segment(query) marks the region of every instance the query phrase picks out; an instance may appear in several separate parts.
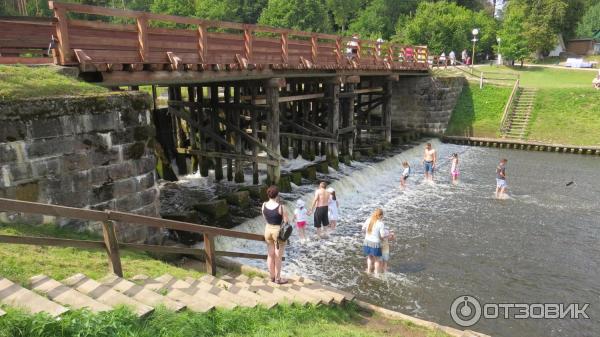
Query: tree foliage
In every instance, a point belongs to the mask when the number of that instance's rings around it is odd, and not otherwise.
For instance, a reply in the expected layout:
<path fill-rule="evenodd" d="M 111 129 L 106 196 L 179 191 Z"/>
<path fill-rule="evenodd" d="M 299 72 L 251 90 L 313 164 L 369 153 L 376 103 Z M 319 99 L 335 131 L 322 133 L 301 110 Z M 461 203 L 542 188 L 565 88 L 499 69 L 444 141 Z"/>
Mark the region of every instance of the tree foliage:
<path fill-rule="evenodd" d="M 600 1 L 598 3 L 592 6 L 586 11 L 578 25 L 576 29 L 576 33 L 578 37 L 590 37 L 598 31 L 600 30 Z"/>
<path fill-rule="evenodd" d="M 326 0 L 327 9 L 331 12 L 333 16 L 333 20 L 336 26 L 341 32 L 342 34 L 346 31 L 351 20 L 353 20 L 356 16 L 364 2 L 363 0 Z"/>
<path fill-rule="evenodd" d="M 198 0 L 196 8 L 196 14 L 198 17 L 215 20 L 251 23 L 256 23 L 262 11 L 267 6 L 267 0 Z"/>
<path fill-rule="evenodd" d="M 267 6 L 262 12 L 258 21 L 260 24 L 278 27 L 318 32 L 331 32 L 333 29 L 324 0 L 269 0 Z"/>
<path fill-rule="evenodd" d="M 501 39 L 501 43 L 498 49 L 498 51 L 505 59 L 514 61 L 517 60 L 522 60 L 531 54 L 531 50 L 525 35 L 525 24 L 527 19 L 526 15 L 526 5 L 519 3 L 511 3 L 506 7 L 504 14 L 504 21 L 501 29 L 498 33 L 498 35 Z"/>
<path fill-rule="evenodd" d="M 477 48 L 479 52 L 489 53 L 495 43 L 497 24 L 490 14 L 484 11 L 476 12 L 448 1 L 441 1 L 434 3 L 424 2 L 420 4 L 413 19 L 398 22 L 396 39 L 404 43 L 413 44 L 427 44 L 432 53 L 438 54 L 442 52 L 447 53 L 452 50 L 456 52 L 471 48 L 472 31 L 474 27 L 479 29 Z"/>
<path fill-rule="evenodd" d="M 360 12 L 356 18 L 350 25 L 350 31 L 359 33 L 364 38 L 370 38 L 375 39 L 379 38 L 390 39 L 394 34 L 396 25 L 400 17 L 409 15 L 417 9 L 418 4 L 425 0 L 404 1 L 392 0 L 371 0 L 366 3 L 365 8 Z"/>

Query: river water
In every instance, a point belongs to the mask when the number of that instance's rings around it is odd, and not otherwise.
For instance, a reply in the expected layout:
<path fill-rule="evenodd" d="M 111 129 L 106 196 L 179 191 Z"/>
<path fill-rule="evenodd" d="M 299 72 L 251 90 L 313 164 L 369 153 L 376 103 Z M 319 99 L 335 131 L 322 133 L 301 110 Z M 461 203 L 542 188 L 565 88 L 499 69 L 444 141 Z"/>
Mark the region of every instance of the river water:
<path fill-rule="evenodd" d="M 485 303 L 590 303 L 587 312 L 590 319 L 569 320 L 513 319 L 482 319 L 470 329 L 498 336 L 600 336 L 600 158 L 588 156 L 470 147 L 433 142 L 434 148 L 438 149 L 440 161 L 435 184 L 423 183 L 420 161 L 423 148 L 422 144 L 378 163 L 358 164 L 359 169 L 349 174 L 337 173 L 339 180 L 333 183 L 339 198 L 341 219 L 337 232 L 328 239 L 301 244 L 294 233 L 287 250 L 284 272 L 306 276 L 354 293 L 360 298 L 381 306 L 447 325 L 459 328 L 450 317 L 450 305 L 460 295 L 471 295 Z M 390 273 L 376 277 L 364 273 L 365 265 L 361 250 L 363 238 L 359 227 L 376 206 L 384 208 L 384 223 L 396 232 L 397 238 L 391 245 Z M 508 158 L 507 171 L 510 199 L 497 201 L 494 197 L 496 163 L 503 157 Z M 448 155 L 456 151 L 460 158 L 461 180 L 457 186 L 450 184 Z M 265 247 L 241 241 L 220 241 L 218 245 L 232 250 L 262 252 Z M 402 192 L 398 187 L 402 160 L 408 160 L 413 168 L 407 189 Z M 262 219 L 256 218 L 247 221 L 236 229 L 261 233 L 264 227 Z M 263 267 L 263 262 L 244 260 L 243 262 Z M 308 187 L 303 187 L 295 194 L 308 192 Z M 305 193 L 303 197 L 308 202 L 312 193 Z"/>

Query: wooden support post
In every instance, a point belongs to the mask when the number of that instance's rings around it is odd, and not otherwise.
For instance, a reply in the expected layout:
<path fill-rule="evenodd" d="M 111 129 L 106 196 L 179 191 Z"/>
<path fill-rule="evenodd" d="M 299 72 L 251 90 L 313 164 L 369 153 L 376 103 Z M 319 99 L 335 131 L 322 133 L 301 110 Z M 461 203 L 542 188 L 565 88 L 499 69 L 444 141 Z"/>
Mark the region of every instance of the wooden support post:
<path fill-rule="evenodd" d="M 150 60 L 148 58 L 150 49 L 148 42 L 148 21 L 146 15 L 142 15 L 137 17 L 136 21 L 138 34 L 138 49 L 140 57 L 142 62 L 146 63 Z"/>
<path fill-rule="evenodd" d="M 392 121 L 392 101 L 393 81 L 389 79 L 386 79 L 384 85 L 384 99 L 382 109 L 382 115 L 385 128 L 384 135 L 384 141 L 388 143 L 392 143 L 391 142 L 392 133 L 391 135 Z"/>
<path fill-rule="evenodd" d="M 340 89 L 340 85 L 337 83 L 327 83 L 327 93 L 329 100 L 329 107 L 328 111 L 329 117 L 329 130 L 334 136 L 335 143 L 330 144 L 328 151 L 334 160 L 338 158 L 339 152 L 337 141 L 339 141 L 338 135 L 340 123 L 340 103 L 339 99 Z"/>
<path fill-rule="evenodd" d="M 214 238 L 212 235 L 207 234 L 203 234 L 204 240 L 205 257 L 206 271 L 209 275 L 216 276 L 217 272 L 216 259 L 215 253 Z"/>
<path fill-rule="evenodd" d="M 229 106 L 231 102 L 231 87 L 225 85 L 224 90 L 224 101 L 222 106 L 224 110 L 225 114 L 225 120 L 231 123 L 232 121 L 232 111 Z M 231 158 L 226 158 L 227 166 L 227 181 L 233 181 L 233 162 Z M 235 144 L 235 133 L 227 127 L 226 134 L 226 141 L 231 144 Z"/>
<path fill-rule="evenodd" d="M 198 150 L 199 148 L 197 144 L 197 135 L 198 131 L 193 125 L 189 125 L 189 135 L 188 135 L 190 142 L 190 146 L 192 150 Z M 187 90 L 188 92 L 188 99 L 190 103 L 194 103 L 196 99 L 196 88 L 192 86 L 188 86 Z M 189 106 L 191 119 L 198 122 L 198 108 L 193 104 Z M 192 166 L 191 173 L 195 173 L 199 168 L 199 160 L 197 155 L 192 155 Z"/>
<path fill-rule="evenodd" d="M 318 40 L 316 35 L 312 35 L 311 38 L 311 58 L 313 65 L 316 65 L 318 60 Z"/>
<path fill-rule="evenodd" d="M 348 122 L 348 126 L 351 126 L 355 125 L 354 117 L 355 115 L 355 96 L 352 95 L 346 99 L 346 112 L 347 114 L 346 119 Z M 356 131 L 349 133 L 348 140 L 348 154 L 353 156 L 353 152 L 355 139 L 356 135 Z M 345 91 L 349 93 L 353 93 L 355 88 L 355 84 L 347 83 L 346 84 L 347 87 Z"/>
<path fill-rule="evenodd" d="M 268 106 L 267 115 L 268 126 L 267 133 L 267 146 L 277 154 L 280 154 L 280 140 L 279 129 L 280 125 L 279 88 L 278 82 L 280 82 L 280 79 L 273 79 L 265 81 L 266 101 Z M 267 172 L 268 179 L 270 184 L 278 184 L 280 177 L 280 165 L 268 165 Z"/>
<path fill-rule="evenodd" d="M 59 45 L 58 47 L 60 64 L 65 65 L 72 64 L 72 53 L 70 45 L 68 27 L 68 19 L 67 14 L 65 9 L 61 7 L 56 7 L 56 4 L 52 2 L 54 11 L 55 17 L 57 21 L 56 26 L 56 33 Z"/>
<path fill-rule="evenodd" d="M 211 87 L 211 124 L 215 133 L 221 135 L 218 118 L 219 109 L 219 105 L 218 86 L 213 84 Z M 223 170 L 222 159 L 217 157 L 214 161 L 215 161 L 215 180 L 219 181 L 223 179 Z M 220 145 L 214 142 L 214 149 L 216 152 L 220 152 Z"/>
<path fill-rule="evenodd" d="M 120 277 L 123 277 L 123 272 L 120 257 L 119 246 L 113 221 L 106 221 L 102 223 L 103 230 L 103 234 L 105 246 L 108 256 L 109 268 L 111 272 Z"/>
<path fill-rule="evenodd" d="M 200 124 L 204 124 L 205 117 L 204 104 L 205 106 L 204 97 L 204 87 L 200 85 L 197 89 L 197 93 L 198 97 L 197 100 L 200 105 L 198 111 L 198 119 Z M 207 177 L 209 174 L 209 169 L 210 159 L 207 158 L 200 155 L 199 159 L 200 163 L 200 175 L 203 177 Z M 208 152 L 207 144 L 204 132 L 200 132 L 198 129 L 199 135 L 199 146 L 202 151 Z"/>
<path fill-rule="evenodd" d="M 175 113 L 171 113 L 173 124 L 174 139 L 175 149 L 183 146 L 183 138 L 185 135 L 183 128 L 182 128 L 180 119 L 176 115 Z M 178 173 L 181 175 L 187 174 L 187 165 L 186 160 L 184 154 L 178 154 L 176 150 L 174 151 L 175 155 L 176 163 L 178 169 Z M 169 101 L 182 101 L 181 86 L 169 86 Z M 178 108 L 173 108 L 169 107 L 169 109 L 180 109 Z"/>
<path fill-rule="evenodd" d="M 244 183 L 243 161 L 240 159 L 236 159 L 235 164 L 235 168 L 234 181 L 237 183 Z M 242 110 L 236 108 L 232 110 L 232 122 L 237 128 L 242 129 L 240 123 Z M 239 134 L 234 133 L 234 144 L 236 153 L 240 154 L 244 154 L 242 140 Z M 235 104 L 241 104 L 241 89 L 238 83 L 234 88 L 234 95 L 233 99 Z"/>

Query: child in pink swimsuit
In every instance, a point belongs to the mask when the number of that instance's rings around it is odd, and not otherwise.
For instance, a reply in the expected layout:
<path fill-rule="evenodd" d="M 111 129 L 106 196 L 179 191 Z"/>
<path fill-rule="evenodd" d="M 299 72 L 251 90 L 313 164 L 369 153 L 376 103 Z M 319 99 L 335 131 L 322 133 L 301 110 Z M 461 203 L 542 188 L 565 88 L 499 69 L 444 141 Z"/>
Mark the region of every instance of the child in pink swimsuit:
<path fill-rule="evenodd" d="M 305 234 L 305 229 L 307 221 L 308 216 L 307 215 L 307 211 L 304 201 L 300 199 L 296 201 L 296 208 L 294 211 L 294 215 L 293 220 L 296 224 L 299 234 L 301 242 L 307 241 Z"/>
<path fill-rule="evenodd" d="M 450 158 L 452 160 L 451 169 L 450 171 L 451 175 L 452 183 L 455 184 L 458 182 L 458 178 L 460 174 L 458 167 L 459 160 L 458 158 L 458 154 L 454 152 Z"/>

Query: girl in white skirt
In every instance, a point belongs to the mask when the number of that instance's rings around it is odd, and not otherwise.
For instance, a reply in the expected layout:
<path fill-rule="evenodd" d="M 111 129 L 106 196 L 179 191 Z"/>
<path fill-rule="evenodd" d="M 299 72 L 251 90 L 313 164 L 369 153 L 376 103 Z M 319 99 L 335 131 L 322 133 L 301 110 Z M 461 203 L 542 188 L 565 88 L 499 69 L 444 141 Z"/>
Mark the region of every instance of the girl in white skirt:
<path fill-rule="evenodd" d="M 330 197 L 328 203 L 328 213 L 329 223 L 331 231 L 335 230 L 339 216 L 338 210 L 339 208 L 339 203 L 336 196 L 335 190 L 331 187 L 329 187 L 326 191 L 330 193 Z"/>

